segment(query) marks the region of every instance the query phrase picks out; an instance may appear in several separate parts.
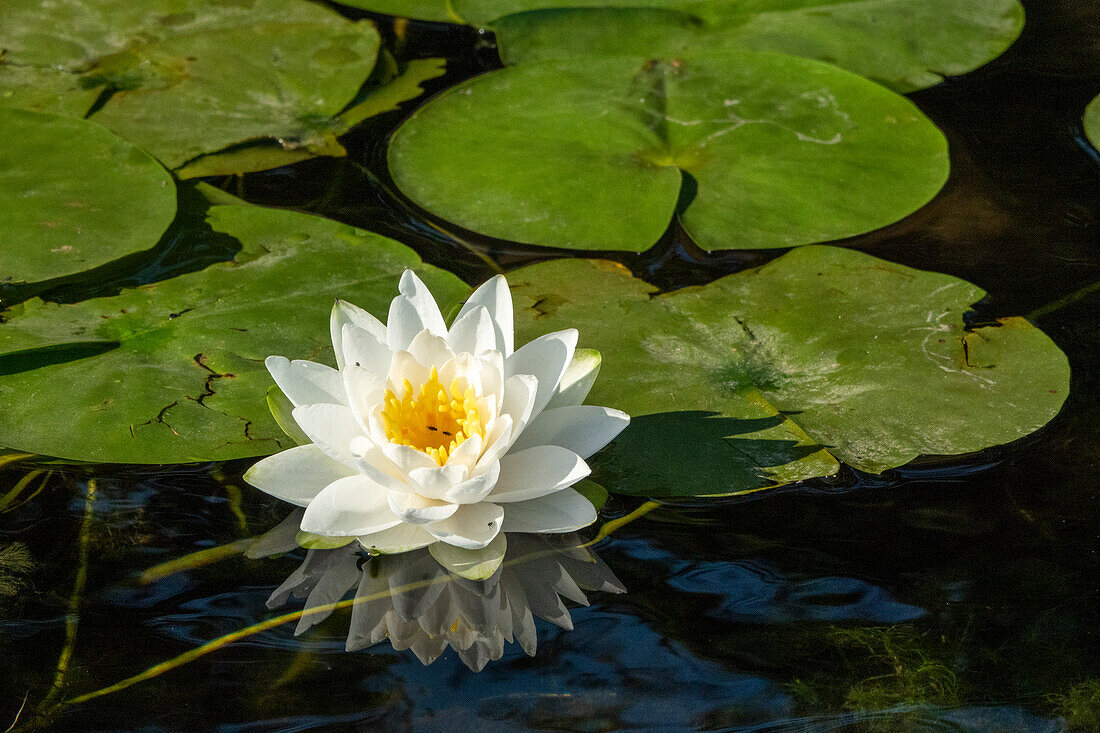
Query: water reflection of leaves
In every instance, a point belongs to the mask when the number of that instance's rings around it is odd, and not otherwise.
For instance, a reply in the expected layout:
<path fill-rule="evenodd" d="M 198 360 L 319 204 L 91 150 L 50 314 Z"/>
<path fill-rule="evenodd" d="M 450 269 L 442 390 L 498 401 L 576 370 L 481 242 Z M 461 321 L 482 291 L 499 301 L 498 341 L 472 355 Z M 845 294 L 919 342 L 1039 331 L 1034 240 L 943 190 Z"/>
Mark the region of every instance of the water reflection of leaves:
<path fill-rule="evenodd" d="M 538 644 L 534 618 L 540 618 L 569 631 L 573 625 L 564 599 L 588 606 L 585 590 L 621 593 L 626 591 L 608 567 L 576 536 L 510 534 L 505 559 L 488 580 L 467 580 L 441 565 L 427 549 L 407 553 L 369 557 L 354 549 L 310 550 L 301 566 L 270 596 L 268 607 L 279 607 L 292 598 L 306 598 L 305 610 L 329 605 L 328 610 L 302 616 L 295 633 L 300 634 L 330 616 L 333 605 L 354 587 L 356 591 L 346 648 L 351 651 L 374 645 L 388 638 L 396 650 L 411 649 L 424 665 L 431 664 L 450 647 L 471 670 L 479 671 L 490 661 L 502 658 L 506 643 L 516 642 L 532 657 Z"/>

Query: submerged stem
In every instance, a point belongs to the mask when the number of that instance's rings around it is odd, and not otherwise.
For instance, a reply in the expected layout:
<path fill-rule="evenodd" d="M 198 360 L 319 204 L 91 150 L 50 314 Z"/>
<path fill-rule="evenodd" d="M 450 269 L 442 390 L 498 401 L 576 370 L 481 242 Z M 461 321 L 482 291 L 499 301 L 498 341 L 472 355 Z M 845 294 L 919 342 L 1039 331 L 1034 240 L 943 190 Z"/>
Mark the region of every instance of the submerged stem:
<path fill-rule="evenodd" d="M 78 541 L 78 552 L 77 567 L 73 592 L 69 600 L 65 620 L 65 642 L 59 658 L 53 684 L 39 707 L 40 711 L 49 706 L 61 691 L 70 665 L 75 645 L 79 622 L 79 613 L 87 578 L 90 538 L 96 489 L 96 483 L 94 478 L 87 481 L 84 511 Z"/>

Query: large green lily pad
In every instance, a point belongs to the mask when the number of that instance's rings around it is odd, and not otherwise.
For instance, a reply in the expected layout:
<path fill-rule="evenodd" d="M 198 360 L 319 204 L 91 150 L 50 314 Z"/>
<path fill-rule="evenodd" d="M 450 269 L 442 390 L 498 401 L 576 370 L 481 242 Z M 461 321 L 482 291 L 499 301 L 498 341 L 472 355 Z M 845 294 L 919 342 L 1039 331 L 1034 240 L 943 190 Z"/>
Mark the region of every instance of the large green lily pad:
<path fill-rule="evenodd" d="M 334 150 L 334 116 L 352 101 L 374 66 L 379 44 L 378 33 L 370 23 L 353 23 L 316 4 L 292 0 L 99 0 L 91 4 L 80 0 L 5 0 L 0 11 L 0 46 L 6 50 L 0 66 L 0 105 L 33 105 L 82 115 L 90 111 L 89 89 L 104 91 L 103 104 L 93 115 L 96 120 L 142 146 L 171 168 L 228 146 L 260 139 L 273 139 L 290 149 Z M 32 69 L 37 97 L 30 94 L 26 69 Z"/>
<path fill-rule="evenodd" d="M 1083 119 L 1084 130 L 1087 137 L 1095 148 L 1100 149 L 1100 95 L 1092 100 L 1086 109 Z"/>
<path fill-rule="evenodd" d="M 834 472 L 838 461 L 872 473 L 900 466 L 921 455 L 956 455 L 1012 441 L 1038 429 L 1057 414 L 1068 393 L 1070 370 L 1065 356 L 1045 334 L 1021 318 L 1003 318 L 998 325 L 967 329 L 962 315 L 985 294 L 978 287 L 950 276 L 916 270 L 843 248 L 815 246 L 796 249 L 764 266 L 722 278 L 706 286 L 661 295 L 617 265 L 599 261 L 559 260 L 522 268 L 509 276 L 517 304 L 517 341 L 569 325 L 580 330 L 582 344 L 602 352 L 602 371 L 587 402 L 622 408 L 634 416 L 596 475 L 610 491 L 646 495 L 688 495 L 732 493 Z"/>
<path fill-rule="evenodd" d="M 703 249 L 788 247 L 851 236 L 896 222 L 931 199 L 946 180 L 949 168 L 946 140 L 910 101 L 860 77 L 820 62 L 777 54 L 723 52 L 669 63 L 629 57 L 593 57 L 525 64 L 489 73 L 452 88 L 420 109 L 396 132 L 388 156 L 395 182 L 411 199 L 435 215 L 485 235 L 539 245 L 598 250 L 646 250 L 663 234 L 678 206 L 683 226 Z"/>
<path fill-rule="evenodd" d="M 906 92 L 937 84 L 944 75 L 964 74 L 1001 54 L 1017 37 L 1023 25 L 1023 10 L 1017 0 L 752 0 L 744 3 L 727 0 L 417 0 L 341 0 L 342 4 L 429 20 L 491 26 L 497 35 L 503 61 L 510 64 L 541 59 L 593 54 L 610 55 L 620 54 L 671 59 L 687 53 L 698 56 L 707 49 L 737 48 L 780 52 L 824 60 Z"/>
<path fill-rule="evenodd" d="M 171 176 L 149 155 L 96 123 L 54 115 L 0 108 L 0 227 L 0 284 L 32 282 L 70 275 L 155 246 L 176 212 L 176 191 Z"/>
<path fill-rule="evenodd" d="M 262 361 L 270 354 L 332 362 L 328 322 L 334 296 L 357 303 L 384 318 L 402 270 L 414 268 L 443 304 L 463 297 L 469 290 L 456 276 L 423 264 L 412 250 L 392 240 L 328 220 L 297 213 L 246 206 L 216 206 L 208 216 L 212 228 L 241 240 L 242 248 L 234 261 L 108 297 L 61 305 L 33 299 L 9 311 L 0 327 L 0 443 L 13 449 L 78 460 L 132 463 L 168 463 L 264 455 L 292 445 L 270 415 L 265 395 L 271 383 Z"/>

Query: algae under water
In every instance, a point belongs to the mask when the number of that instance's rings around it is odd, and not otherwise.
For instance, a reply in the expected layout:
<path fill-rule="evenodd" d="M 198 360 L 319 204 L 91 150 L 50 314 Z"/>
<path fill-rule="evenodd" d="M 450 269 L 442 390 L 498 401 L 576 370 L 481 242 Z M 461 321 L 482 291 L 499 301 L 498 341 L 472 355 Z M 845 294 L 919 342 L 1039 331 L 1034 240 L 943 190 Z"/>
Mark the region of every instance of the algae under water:
<path fill-rule="evenodd" d="M 976 324 L 1007 315 L 1028 315 L 1066 351 L 1074 370 L 1071 396 L 1056 420 L 1023 441 L 954 459 L 927 458 L 876 477 L 852 471 L 746 499 L 667 500 L 594 546 L 628 593 L 590 593 L 588 608 L 573 608 L 573 631 L 537 622 L 538 653 L 530 658 L 515 644 L 475 675 L 450 651 L 426 668 L 411 654 L 382 645 L 347 654 L 347 610 L 296 639 L 289 623 L 270 628 L 126 689 L 36 718 L 54 702 L 98 690 L 270 616 L 263 603 L 302 558 L 245 559 L 242 541 L 276 526 L 287 509 L 239 480 L 250 462 L 153 467 L 58 466 L 0 457 L 0 720 L 58 730 L 272 731 L 291 730 L 704 730 L 1093 730 L 1100 715 L 1100 618 L 1100 422 L 1100 156 L 1082 137 L 1080 114 L 1100 89 L 1100 7 L 1064 0 L 1026 2 L 1027 24 L 1017 44 L 987 67 L 909 96 L 949 137 L 952 177 L 934 202 L 897 224 L 842 243 L 892 261 L 962 277 L 989 291 L 971 315 Z M 385 139 L 412 107 L 368 121 L 344 138 L 349 158 L 311 160 L 278 170 L 210 181 L 249 202 L 307 210 L 397 238 L 469 281 L 547 257 L 548 252 L 444 228 L 397 194 L 385 169 Z M 674 226 L 654 249 L 640 255 L 603 253 L 665 290 L 704 282 L 775 258 L 771 251 L 702 253 Z M 447 56 L 448 73 L 429 85 L 435 92 L 494 65 L 490 38 L 469 29 L 415 22 L 399 29 L 386 17 L 366 14 L 407 58 Z M 214 236 L 207 252 L 158 251 L 139 271 L 147 281 L 218 259 Z M 613 495 L 600 519 L 623 517 L 645 506 L 642 500 Z M 96 295 L 136 283 L 131 273 L 96 285 Z M 61 282 L 52 296 L 64 302 L 87 294 Z M 205 550 L 190 566 L 160 565 Z"/>

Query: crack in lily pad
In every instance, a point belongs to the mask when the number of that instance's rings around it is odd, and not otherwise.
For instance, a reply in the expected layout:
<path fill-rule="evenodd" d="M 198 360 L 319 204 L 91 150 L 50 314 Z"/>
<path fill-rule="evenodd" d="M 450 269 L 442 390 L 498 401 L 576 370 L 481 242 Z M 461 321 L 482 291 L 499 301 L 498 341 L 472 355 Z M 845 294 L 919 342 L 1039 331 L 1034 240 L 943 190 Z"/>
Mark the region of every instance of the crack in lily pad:
<path fill-rule="evenodd" d="M 6 285 L 40 281 L 70 275 L 154 247 L 171 222 L 176 210 L 176 188 L 170 175 L 151 156 L 96 123 L 49 114 L 0 108 L 0 210 L 4 211 L 0 221 L 0 284 Z"/>
<path fill-rule="evenodd" d="M 292 212 L 240 206 L 214 206 L 208 218 L 213 229 L 239 239 L 243 247 L 235 260 L 112 296 L 61 305 L 31 299 L 6 313 L 0 328 L 0 444 L 16 449 L 74 460 L 129 463 L 165 463 L 228 459 L 266 454 L 294 445 L 271 418 L 266 394 L 272 383 L 262 362 L 270 354 L 332 362 L 327 324 L 334 296 L 344 298 L 384 317 L 401 271 L 410 267 L 419 273 L 441 302 L 456 301 L 469 291 L 457 277 L 422 263 L 412 250 L 392 240 L 325 219 Z"/>
<path fill-rule="evenodd" d="M 576 249 L 644 251 L 659 239 L 675 213 L 684 173 L 698 186 L 694 196 L 682 204 L 677 216 L 702 249 L 787 247 L 852 236 L 893 223 L 930 201 L 946 180 L 949 169 L 946 140 L 910 101 L 860 77 L 820 62 L 789 56 L 751 52 L 724 52 L 666 62 L 629 57 L 593 57 L 525 64 L 482 75 L 450 89 L 420 109 L 395 133 L 388 156 L 395 182 L 413 201 L 437 216 L 476 232 L 512 241 Z"/>
<path fill-rule="evenodd" d="M 354 98 L 374 66 L 381 39 L 371 23 L 354 23 L 313 3 L 288 0 L 97 0 L 89 3 L 76 0 L 5 0 L 0 11 L 0 44 L 5 50 L 0 66 L 0 106 L 31 105 L 83 115 L 90 111 L 93 118 L 142 146 L 172 169 L 206 153 L 253 140 L 272 139 L 287 149 L 304 149 L 323 154 L 338 150 L 332 131 L 339 126 L 333 118 Z M 102 108 L 81 107 L 104 91 Z"/>
<path fill-rule="evenodd" d="M 491 27 L 496 33 L 503 61 L 508 64 L 579 55 L 634 55 L 666 59 L 713 50 L 736 48 L 787 53 L 827 61 L 907 93 L 939 83 L 945 75 L 961 75 L 999 56 L 1019 35 L 1025 17 L 1018 0 L 757 0 L 745 3 L 726 0 L 413 0 L 341 0 L 342 4 L 420 19 Z"/>
<path fill-rule="evenodd" d="M 1083 118 L 1083 126 L 1085 134 L 1088 139 L 1094 147 L 1100 150 L 1100 95 L 1090 102 L 1085 111 Z"/>
<path fill-rule="evenodd" d="M 1066 357 L 1044 333 L 1020 317 L 1003 318 L 998 325 L 967 329 L 962 315 L 985 294 L 977 286 L 947 275 L 916 270 L 843 248 L 812 246 L 793 251 L 759 268 L 731 275 L 707 285 L 663 295 L 619 266 L 600 261 L 561 260 L 528 266 L 509 275 L 517 303 L 517 339 L 572 325 L 580 330 L 582 344 L 602 352 L 602 371 L 588 401 L 627 410 L 634 419 L 597 467 L 596 478 L 613 492 L 649 495 L 729 494 L 834 473 L 839 462 L 874 473 L 906 464 L 920 455 L 959 455 L 1016 440 L 1040 428 L 1057 414 L 1068 393 L 1070 369 Z"/>

